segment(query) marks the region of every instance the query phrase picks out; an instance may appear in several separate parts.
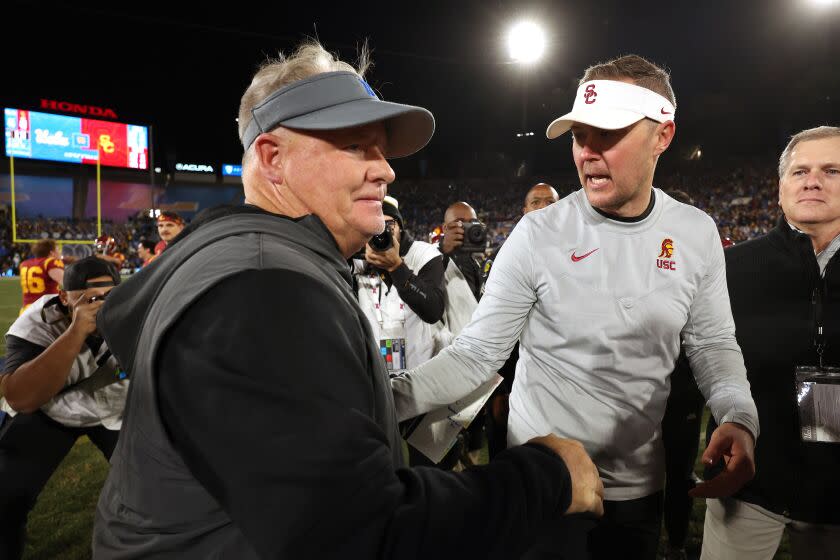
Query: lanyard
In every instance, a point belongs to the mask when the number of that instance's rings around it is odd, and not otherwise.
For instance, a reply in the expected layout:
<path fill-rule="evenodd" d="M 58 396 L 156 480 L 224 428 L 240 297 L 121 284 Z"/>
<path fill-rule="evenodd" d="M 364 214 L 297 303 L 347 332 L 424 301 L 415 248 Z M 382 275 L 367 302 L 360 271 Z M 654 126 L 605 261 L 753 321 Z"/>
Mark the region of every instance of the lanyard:
<path fill-rule="evenodd" d="M 814 344 L 818 357 L 819 368 L 823 369 L 823 356 L 826 345 L 826 341 L 824 333 L 823 318 L 823 301 L 825 281 L 824 278 L 821 278 L 822 285 L 819 285 L 814 288 L 812 294 L 812 304 L 814 308 Z"/>
<path fill-rule="evenodd" d="M 381 287 L 383 280 L 376 274 L 371 274 L 370 277 L 372 286 L 371 288 L 374 304 L 374 311 L 377 321 L 380 326 L 380 330 L 384 329 L 384 317 L 382 311 L 382 292 Z M 399 303 L 399 320 L 404 331 L 405 325 L 405 304 L 401 300 Z M 389 303 L 388 297 L 390 293 L 390 288 L 386 293 L 386 300 L 385 304 L 388 305 Z"/>

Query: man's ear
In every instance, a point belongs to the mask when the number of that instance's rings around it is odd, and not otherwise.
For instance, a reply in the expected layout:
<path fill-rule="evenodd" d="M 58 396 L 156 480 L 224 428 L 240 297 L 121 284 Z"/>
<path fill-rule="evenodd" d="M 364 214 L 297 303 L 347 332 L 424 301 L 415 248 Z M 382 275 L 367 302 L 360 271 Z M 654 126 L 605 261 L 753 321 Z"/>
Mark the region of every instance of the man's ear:
<path fill-rule="evenodd" d="M 670 145 L 675 135 L 675 125 L 674 121 L 667 121 L 656 126 L 656 143 L 654 155 L 657 156 L 661 155 Z"/>
<path fill-rule="evenodd" d="M 66 307 L 68 307 L 69 300 L 67 292 L 63 290 L 59 290 L 59 296 L 61 304 L 65 306 Z"/>
<path fill-rule="evenodd" d="M 267 133 L 262 133 L 256 138 L 252 147 L 257 166 L 261 175 L 270 182 L 277 184 L 283 183 L 283 162 L 288 143 L 285 138 L 277 134 Z"/>

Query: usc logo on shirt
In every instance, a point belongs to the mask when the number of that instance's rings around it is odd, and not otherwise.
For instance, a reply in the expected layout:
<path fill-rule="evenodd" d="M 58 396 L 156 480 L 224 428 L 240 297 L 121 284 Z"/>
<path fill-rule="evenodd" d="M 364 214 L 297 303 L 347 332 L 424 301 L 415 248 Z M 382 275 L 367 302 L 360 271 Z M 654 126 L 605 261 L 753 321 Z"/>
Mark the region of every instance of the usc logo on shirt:
<path fill-rule="evenodd" d="M 664 238 L 661 244 L 661 250 L 656 262 L 658 268 L 666 270 L 676 270 L 676 265 L 675 261 L 671 260 L 674 250 L 674 241 L 670 238 Z"/>

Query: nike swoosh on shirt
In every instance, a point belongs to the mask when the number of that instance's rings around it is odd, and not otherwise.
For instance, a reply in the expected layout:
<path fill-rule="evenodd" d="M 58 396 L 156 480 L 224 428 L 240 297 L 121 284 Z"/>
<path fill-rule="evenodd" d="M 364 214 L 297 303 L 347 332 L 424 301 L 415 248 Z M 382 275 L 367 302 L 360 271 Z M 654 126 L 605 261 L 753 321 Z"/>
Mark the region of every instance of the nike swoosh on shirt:
<path fill-rule="evenodd" d="M 598 248 L 597 248 L 590 251 L 580 256 L 577 256 L 574 251 L 571 255 L 571 259 L 573 262 L 577 262 L 589 256 L 598 250 Z"/>

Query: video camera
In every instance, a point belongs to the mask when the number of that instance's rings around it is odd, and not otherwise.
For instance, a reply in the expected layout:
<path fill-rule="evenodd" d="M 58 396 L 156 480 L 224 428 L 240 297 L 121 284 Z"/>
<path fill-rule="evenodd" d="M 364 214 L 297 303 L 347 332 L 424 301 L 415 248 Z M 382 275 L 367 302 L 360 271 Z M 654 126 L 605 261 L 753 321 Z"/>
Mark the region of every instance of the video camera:
<path fill-rule="evenodd" d="M 487 226 L 476 219 L 468 222 L 463 222 L 464 236 L 463 243 L 458 249 L 459 252 L 470 253 L 482 253 L 485 251 L 488 231 Z"/>

